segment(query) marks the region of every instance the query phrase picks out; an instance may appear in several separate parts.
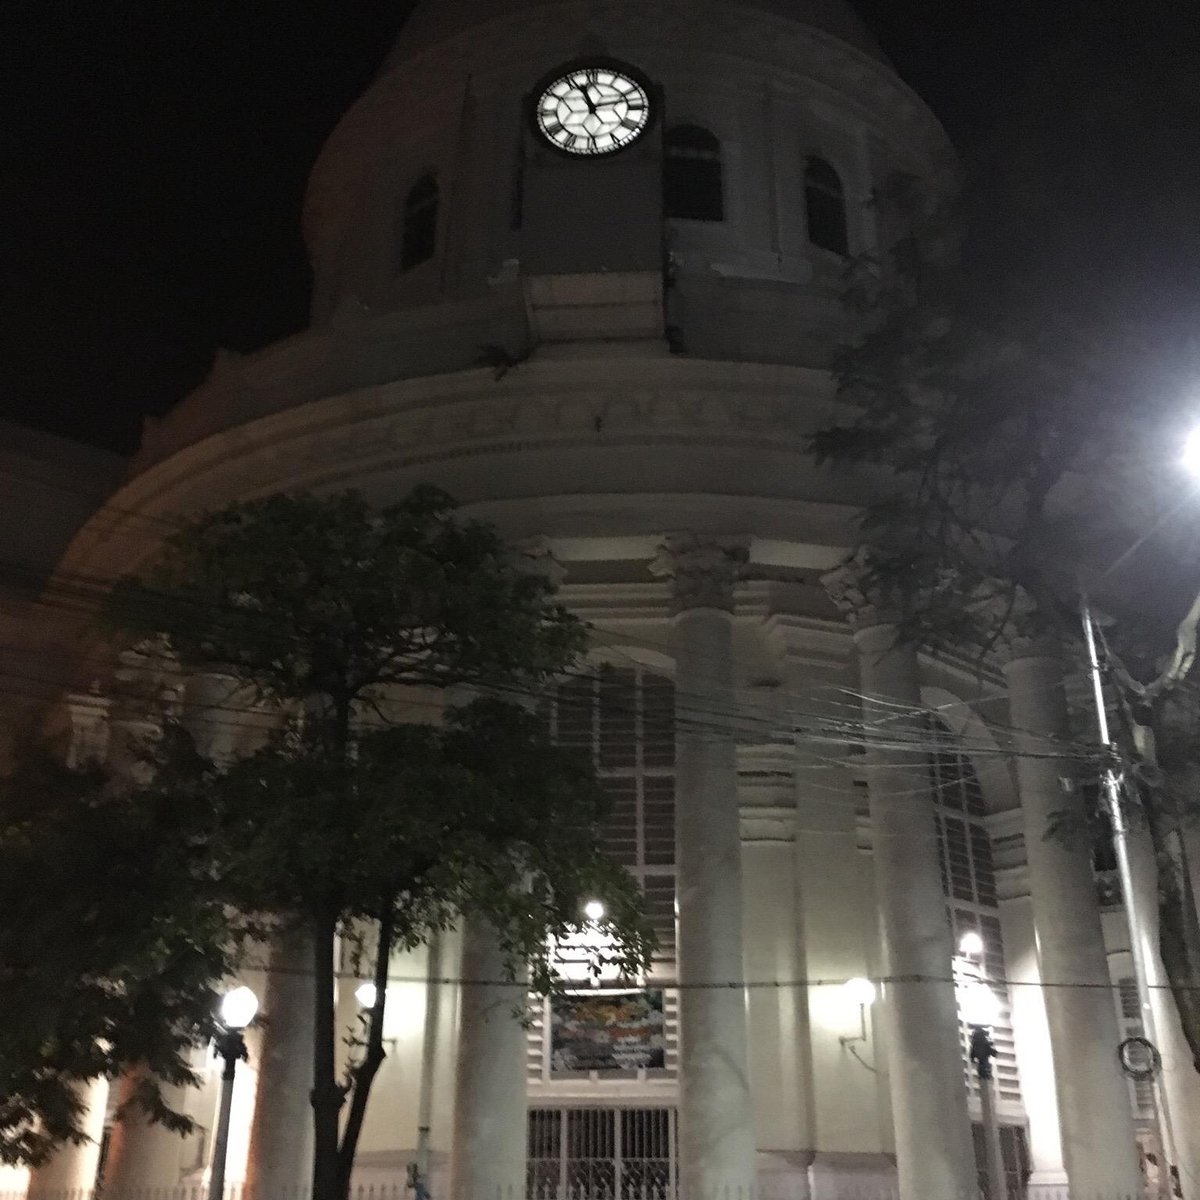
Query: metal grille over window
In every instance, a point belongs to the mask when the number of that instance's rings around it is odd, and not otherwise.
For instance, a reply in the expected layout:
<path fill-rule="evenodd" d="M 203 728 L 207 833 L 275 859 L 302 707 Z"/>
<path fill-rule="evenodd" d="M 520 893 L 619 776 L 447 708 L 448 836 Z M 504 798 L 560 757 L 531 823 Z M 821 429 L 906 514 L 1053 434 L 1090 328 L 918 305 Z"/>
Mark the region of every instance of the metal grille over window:
<path fill-rule="evenodd" d="M 528 1126 L 528 1195 L 531 1200 L 568 1200 L 572 1197 L 606 1200 L 671 1200 L 675 1195 L 676 1167 L 676 1111 L 672 1108 L 580 1108 L 531 1108 Z"/>
<path fill-rule="evenodd" d="M 694 125 L 679 125 L 669 130 L 664 137 L 664 213 L 666 217 L 716 222 L 724 220 L 722 167 L 720 142 L 710 131 Z"/>
<path fill-rule="evenodd" d="M 639 667 L 606 668 L 559 686 L 547 712 L 552 737 L 561 745 L 576 747 L 589 753 L 613 805 L 601 832 L 607 851 L 639 881 L 658 940 L 655 962 L 647 983 L 652 990 L 656 979 L 672 979 L 675 972 L 676 921 L 675 914 L 675 740 L 674 687 L 670 680 Z M 529 1032 L 529 1077 L 532 1085 L 565 1085 L 674 1078 L 677 1061 L 678 1000 L 674 990 L 665 990 L 661 1005 L 665 1049 L 662 1067 L 633 1067 L 603 1071 L 569 1071 L 555 1065 L 549 1003 L 538 1001 Z"/>
<path fill-rule="evenodd" d="M 1010 1121 L 1024 1121 L 1008 990 L 1002 982 L 1006 974 L 991 840 L 983 820 L 986 813 L 981 785 L 969 758 L 963 753 L 953 732 L 942 722 L 931 715 L 925 726 L 938 748 L 928 755 L 943 891 L 947 899 L 956 953 L 954 969 L 958 986 L 976 980 L 988 983 L 1001 1003 L 992 1037 L 998 1052 L 994 1065 L 998 1113 Z M 968 1056 L 969 1029 L 961 1025 L 964 1073 L 973 1104 L 979 1103 L 977 1076 Z"/>

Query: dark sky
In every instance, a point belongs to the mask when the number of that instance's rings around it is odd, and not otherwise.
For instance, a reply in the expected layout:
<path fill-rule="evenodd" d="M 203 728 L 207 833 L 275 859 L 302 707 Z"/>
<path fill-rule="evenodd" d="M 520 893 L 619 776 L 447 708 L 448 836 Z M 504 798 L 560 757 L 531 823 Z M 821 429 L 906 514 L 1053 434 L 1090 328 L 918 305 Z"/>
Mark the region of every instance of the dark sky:
<path fill-rule="evenodd" d="M 0 34 L 4 124 L 0 142 L 0 414 L 124 451 L 134 447 L 142 413 L 161 413 L 204 377 L 218 345 L 248 352 L 304 324 L 308 277 L 298 230 L 304 178 L 326 133 L 371 77 L 403 20 L 410 0 L 9 0 Z M 1132 305 L 1158 304 L 1176 316 L 1200 294 L 1200 20 L 1190 0 L 861 0 L 857 4 L 892 60 L 949 127 L 981 198 L 993 211 L 997 257 L 1036 262 L 1063 280 L 1064 291 L 1112 289 Z"/>

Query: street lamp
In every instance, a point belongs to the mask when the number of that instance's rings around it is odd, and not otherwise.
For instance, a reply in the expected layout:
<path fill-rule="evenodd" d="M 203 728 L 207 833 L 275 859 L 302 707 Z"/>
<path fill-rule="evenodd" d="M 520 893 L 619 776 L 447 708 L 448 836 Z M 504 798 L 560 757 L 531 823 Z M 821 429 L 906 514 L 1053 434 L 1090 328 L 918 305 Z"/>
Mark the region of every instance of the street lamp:
<path fill-rule="evenodd" d="M 584 906 L 584 914 L 590 922 L 598 922 L 605 916 L 605 908 L 602 902 L 598 900 L 591 900 Z"/>
<path fill-rule="evenodd" d="M 258 998 L 248 986 L 238 986 L 223 997 L 220 1007 L 222 1029 L 216 1039 L 216 1051 L 224 1061 L 219 1114 L 213 1151 L 208 1200 L 223 1200 L 230 1121 L 236 1064 L 238 1060 L 248 1058 L 243 1032 L 253 1019 L 258 1009 Z"/>
<path fill-rule="evenodd" d="M 990 1032 L 1000 1016 L 1000 1003 L 995 993 L 984 981 L 972 980 L 959 989 L 958 1002 L 962 1018 L 970 1030 L 969 1057 L 976 1070 L 985 1140 L 986 1175 L 990 1200 L 1006 1200 L 1007 1190 L 995 1103 L 993 1060 L 998 1054 Z"/>

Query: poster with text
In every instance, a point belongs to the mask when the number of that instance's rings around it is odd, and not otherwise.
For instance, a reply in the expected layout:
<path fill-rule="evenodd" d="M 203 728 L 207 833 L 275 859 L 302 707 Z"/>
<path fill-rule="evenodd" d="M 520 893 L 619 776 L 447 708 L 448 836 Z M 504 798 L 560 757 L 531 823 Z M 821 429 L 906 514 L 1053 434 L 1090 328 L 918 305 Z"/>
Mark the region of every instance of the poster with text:
<path fill-rule="evenodd" d="M 599 991 L 554 995 L 551 1000 L 551 1072 L 599 1071 L 604 1072 L 662 1068 L 665 1064 L 665 1022 L 662 990 Z"/>

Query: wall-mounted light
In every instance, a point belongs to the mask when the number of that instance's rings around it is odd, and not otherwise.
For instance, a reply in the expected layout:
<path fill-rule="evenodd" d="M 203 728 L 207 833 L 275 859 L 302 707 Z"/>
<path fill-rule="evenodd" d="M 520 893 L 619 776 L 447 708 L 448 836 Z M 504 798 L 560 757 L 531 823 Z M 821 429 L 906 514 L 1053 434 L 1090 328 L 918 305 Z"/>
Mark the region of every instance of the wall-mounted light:
<path fill-rule="evenodd" d="M 868 1041 L 868 1035 L 866 1018 L 867 1010 L 874 1002 L 877 996 L 877 989 L 872 981 L 864 977 L 852 977 L 844 982 L 841 986 L 842 993 L 848 1003 L 858 1007 L 860 1022 L 860 1033 L 854 1036 L 843 1036 L 839 1038 L 840 1044 L 853 1052 L 853 1044 Z"/>

